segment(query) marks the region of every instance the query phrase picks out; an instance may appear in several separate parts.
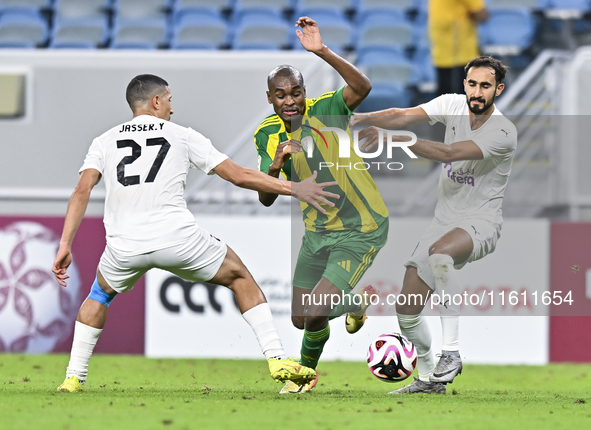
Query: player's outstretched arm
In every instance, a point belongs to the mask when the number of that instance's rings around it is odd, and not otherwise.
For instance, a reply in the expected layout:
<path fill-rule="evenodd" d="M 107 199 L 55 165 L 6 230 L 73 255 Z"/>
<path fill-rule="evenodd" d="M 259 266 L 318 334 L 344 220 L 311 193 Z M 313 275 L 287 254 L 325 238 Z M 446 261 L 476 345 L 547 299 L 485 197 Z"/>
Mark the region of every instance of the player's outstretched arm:
<path fill-rule="evenodd" d="M 66 281 L 69 277 L 66 273 L 68 268 L 72 261 L 71 248 L 75 235 L 79 227 L 86 210 L 91 192 L 93 188 L 99 181 L 101 177 L 101 173 L 94 169 L 88 169 L 83 171 L 69 201 L 62 234 L 59 246 L 52 270 L 58 283 L 63 286 L 67 286 Z"/>
<path fill-rule="evenodd" d="M 307 51 L 312 52 L 321 58 L 334 68 L 345 81 L 346 85 L 343 91 L 343 98 L 347 106 L 352 110 L 356 108 L 367 96 L 371 90 L 372 86 L 369 80 L 358 68 L 335 53 L 323 44 L 318 26 L 314 20 L 308 17 L 300 17 L 295 25 L 302 29 L 295 32 L 302 45 Z"/>
<path fill-rule="evenodd" d="M 215 173 L 224 179 L 239 187 L 269 193 L 294 196 L 299 200 L 314 206 L 323 213 L 326 211 L 317 203 L 320 202 L 334 208 L 334 204 L 325 198 L 334 198 L 338 199 L 339 195 L 324 190 L 325 187 L 337 185 L 336 181 L 318 184 L 312 182 L 316 179 L 316 174 L 301 183 L 295 183 L 288 181 L 283 181 L 272 177 L 257 170 L 245 168 L 240 166 L 230 159 L 227 159 L 213 169 Z"/>
<path fill-rule="evenodd" d="M 449 145 L 437 142 L 420 139 L 417 140 L 409 149 L 415 154 L 424 158 L 445 163 L 463 160 L 482 160 L 484 156 L 479 146 L 474 141 L 460 141 Z M 369 127 L 359 132 L 359 140 L 363 142 L 360 146 L 361 151 L 369 151 L 377 144 L 380 136 L 384 139 L 384 144 L 386 144 L 387 134 L 386 132 L 379 133 L 378 127 Z M 392 141 L 402 142 L 409 141 L 409 136 L 392 136 Z"/>
<path fill-rule="evenodd" d="M 275 178 L 279 178 L 280 173 L 286 163 L 290 158 L 292 153 L 300 152 L 302 150 L 300 142 L 293 140 L 289 140 L 279 144 L 277 147 L 274 159 L 269 168 L 268 175 Z M 278 194 L 259 191 L 259 200 L 264 206 L 268 207 L 273 204 L 278 196 Z"/>
<path fill-rule="evenodd" d="M 384 110 L 364 113 L 355 113 L 350 119 L 349 126 L 352 127 L 358 124 L 364 124 L 371 125 L 382 128 L 393 129 L 399 129 L 408 125 L 421 123 L 429 121 L 429 118 L 425 111 L 419 106 L 411 108 L 392 108 Z"/>

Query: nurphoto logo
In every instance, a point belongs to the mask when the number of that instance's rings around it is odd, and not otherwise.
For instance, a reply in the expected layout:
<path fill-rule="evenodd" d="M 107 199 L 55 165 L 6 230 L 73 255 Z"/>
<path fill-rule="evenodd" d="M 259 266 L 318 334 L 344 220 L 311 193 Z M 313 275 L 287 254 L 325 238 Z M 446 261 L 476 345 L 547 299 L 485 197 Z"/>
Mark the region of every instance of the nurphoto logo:
<path fill-rule="evenodd" d="M 353 131 L 353 149 L 356 155 L 365 160 L 353 163 L 325 162 L 319 162 L 319 170 L 330 168 L 353 170 L 368 170 L 373 167 L 378 170 L 382 167 L 389 170 L 400 170 L 404 167 L 402 163 L 394 161 L 365 161 L 374 159 L 380 156 L 386 147 L 386 156 L 388 160 L 393 159 L 393 148 L 400 148 L 411 158 L 417 158 L 417 156 L 408 148 L 416 143 L 417 137 L 415 133 L 403 130 L 388 130 L 378 129 L 377 149 L 372 152 L 362 152 L 360 148 L 360 143 L 363 144 L 366 139 L 359 141 L 359 130 Z M 320 130 L 307 126 L 309 128 L 320 136 L 328 148 L 327 140 L 323 133 L 334 133 L 338 139 L 339 159 L 347 159 L 351 157 L 351 152 L 350 137 L 346 130 L 336 127 L 321 127 Z M 308 158 L 312 158 L 315 145 L 312 136 L 306 136 L 302 141 L 302 146 Z M 394 136 L 405 136 L 411 139 L 402 142 L 393 140 Z M 386 138 L 384 141 L 384 133 L 386 133 Z"/>

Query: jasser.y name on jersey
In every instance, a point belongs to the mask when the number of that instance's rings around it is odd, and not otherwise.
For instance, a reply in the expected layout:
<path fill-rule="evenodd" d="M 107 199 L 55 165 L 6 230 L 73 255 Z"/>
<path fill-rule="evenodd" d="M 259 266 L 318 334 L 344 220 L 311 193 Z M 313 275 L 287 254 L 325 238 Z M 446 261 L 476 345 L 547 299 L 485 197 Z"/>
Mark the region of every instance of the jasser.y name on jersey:
<path fill-rule="evenodd" d="M 130 132 L 151 131 L 162 130 L 164 123 L 159 123 L 160 128 L 158 129 L 156 128 L 157 124 L 123 124 L 121 130 L 118 132 Z"/>

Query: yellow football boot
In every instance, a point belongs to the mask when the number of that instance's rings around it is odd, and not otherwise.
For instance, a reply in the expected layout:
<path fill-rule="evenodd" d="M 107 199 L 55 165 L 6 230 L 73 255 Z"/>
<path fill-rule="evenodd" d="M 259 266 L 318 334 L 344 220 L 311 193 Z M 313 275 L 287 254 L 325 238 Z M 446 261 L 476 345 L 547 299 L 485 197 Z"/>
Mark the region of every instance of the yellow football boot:
<path fill-rule="evenodd" d="M 310 391 L 317 385 L 318 381 L 318 374 L 315 379 L 305 384 L 298 384 L 291 381 L 286 381 L 285 385 L 280 392 L 280 394 L 298 394 Z"/>
<path fill-rule="evenodd" d="M 365 313 L 368 307 L 369 307 L 374 296 L 378 297 L 379 291 L 369 284 L 356 294 L 362 297 L 360 305 L 361 309 L 359 311 L 348 313 L 346 317 L 345 323 L 347 332 L 351 334 L 355 333 L 360 330 L 363 326 L 367 317 Z"/>
<path fill-rule="evenodd" d="M 74 376 L 69 377 L 65 379 L 65 380 L 57 389 L 57 391 L 64 392 L 79 392 L 83 391 L 83 387 L 81 383 L 79 381 L 78 377 Z"/>
<path fill-rule="evenodd" d="M 273 379 L 277 382 L 292 381 L 297 384 L 305 384 L 315 379 L 316 378 L 316 374 L 315 370 L 302 365 L 295 359 L 288 358 L 282 360 L 278 360 L 274 358 L 270 358 L 268 361 L 269 366 L 269 370 Z"/>

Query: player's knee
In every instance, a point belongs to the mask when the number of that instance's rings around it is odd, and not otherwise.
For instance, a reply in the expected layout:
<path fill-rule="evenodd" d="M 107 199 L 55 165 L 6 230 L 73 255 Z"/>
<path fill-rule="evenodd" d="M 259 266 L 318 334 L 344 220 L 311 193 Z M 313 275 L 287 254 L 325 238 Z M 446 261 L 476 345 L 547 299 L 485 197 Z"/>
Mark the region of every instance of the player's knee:
<path fill-rule="evenodd" d="M 411 310 L 409 306 L 405 304 L 396 303 L 396 306 L 395 306 L 397 314 L 408 315 Z"/>
<path fill-rule="evenodd" d="M 312 312 L 308 311 L 306 314 L 304 326 L 306 330 L 311 331 L 318 331 L 324 328 L 328 322 L 328 314 L 319 309 L 313 309 L 317 312 Z"/>
<path fill-rule="evenodd" d="M 436 242 L 430 247 L 428 252 L 429 256 L 437 254 L 441 254 L 450 255 L 451 250 L 450 245 L 452 244 L 444 242 L 437 241 L 439 242 Z"/>
<path fill-rule="evenodd" d="M 233 290 L 239 285 L 243 285 L 243 281 L 250 281 L 254 282 L 252 276 L 246 267 L 242 264 L 236 264 L 226 270 L 222 277 L 216 280 L 223 285 Z"/>
<path fill-rule="evenodd" d="M 437 242 L 436 241 L 429 249 L 429 256 L 436 254 L 440 254 L 444 253 L 444 249 L 445 247 L 441 244 Z"/>
<path fill-rule="evenodd" d="M 415 294 L 407 294 L 404 296 L 404 300 L 397 300 L 395 307 L 397 315 L 415 315 L 420 314 L 425 304 L 425 298 L 423 295 Z"/>
<path fill-rule="evenodd" d="M 294 327 L 300 330 L 303 330 L 305 325 L 305 321 L 303 316 L 292 316 L 291 319 L 292 323 Z"/>

